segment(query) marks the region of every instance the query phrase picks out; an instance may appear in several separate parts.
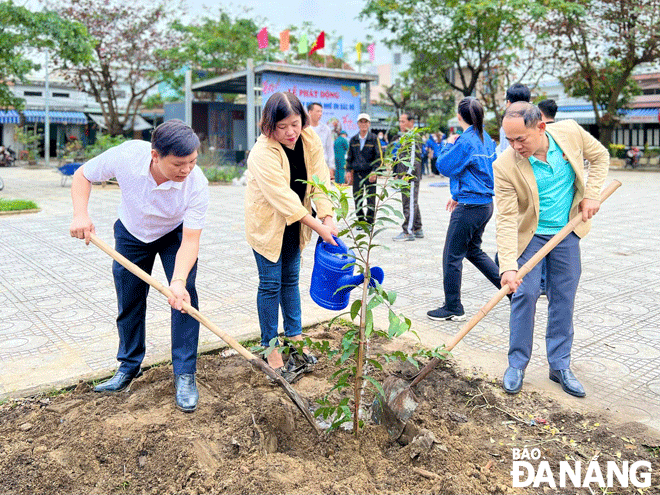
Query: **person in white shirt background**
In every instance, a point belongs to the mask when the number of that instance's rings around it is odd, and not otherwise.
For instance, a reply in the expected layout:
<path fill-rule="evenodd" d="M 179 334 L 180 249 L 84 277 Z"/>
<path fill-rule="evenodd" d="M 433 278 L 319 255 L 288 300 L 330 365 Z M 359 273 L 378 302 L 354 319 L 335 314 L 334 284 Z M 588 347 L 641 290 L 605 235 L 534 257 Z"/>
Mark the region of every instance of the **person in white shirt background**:
<path fill-rule="evenodd" d="M 310 127 L 315 131 L 322 141 L 325 160 L 330 172 L 330 177 L 333 181 L 335 177 L 334 140 L 334 136 L 330 128 L 321 121 L 323 114 L 323 108 L 321 104 L 315 102 L 307 105 L 307 110 L 310 120 Z"/>

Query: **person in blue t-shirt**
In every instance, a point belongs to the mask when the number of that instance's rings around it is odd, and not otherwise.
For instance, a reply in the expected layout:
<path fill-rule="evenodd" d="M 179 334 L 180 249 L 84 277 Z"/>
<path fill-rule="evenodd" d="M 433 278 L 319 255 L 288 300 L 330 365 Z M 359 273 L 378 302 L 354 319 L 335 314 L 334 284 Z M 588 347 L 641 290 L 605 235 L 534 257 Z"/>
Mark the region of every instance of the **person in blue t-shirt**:
<path fill-rule="evenodd" d="M 444 246 L 443 257 L 443 282 L 445 297 L 444 305 L 426 313 L 431 320 L 462 321 L 466 319 L 464 309 L 461 303 L 461 287 L 463 259 L 466 258 L 478 269 L 499 289 L 501 285 L 498 266 L 481 248 L 482 236 L 486 226 L 493 213 L 494 182 L 492 164 L 496 157 L 494 141 L 484 132 L 483 125 L 484 111 L 482 105 L 476 98 L 466 97 L 458 104 L 458 120 L 463 131 L 462 135 L 452 134 L 444 147 L 435 146 L 434 152 L 437 157 L 436 166 L 439 172 L 450 179 L 451 197 L 446 206 L 451 215 Z"/>

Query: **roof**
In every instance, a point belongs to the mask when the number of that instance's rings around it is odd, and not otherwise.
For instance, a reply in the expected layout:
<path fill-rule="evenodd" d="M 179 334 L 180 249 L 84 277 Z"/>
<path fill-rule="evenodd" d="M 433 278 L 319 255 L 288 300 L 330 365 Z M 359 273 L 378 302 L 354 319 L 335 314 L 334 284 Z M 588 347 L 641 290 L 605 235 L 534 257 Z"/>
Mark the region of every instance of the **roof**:
<path fill-rule="evenodd" d="M 379 79 L 377 75 L 363 73 L 338 69 L 319 68 L 315 67 L 275 63 L 264 63 L 254 68 L 255 74 L 260 74 L 266 72 L 276 72 L 297 75 L 347 80 L 358 82 L 375 82 Z M 193 91 L 247 94 L 247 70 L 244 70 L 197 82 L 191 86 Z"/>

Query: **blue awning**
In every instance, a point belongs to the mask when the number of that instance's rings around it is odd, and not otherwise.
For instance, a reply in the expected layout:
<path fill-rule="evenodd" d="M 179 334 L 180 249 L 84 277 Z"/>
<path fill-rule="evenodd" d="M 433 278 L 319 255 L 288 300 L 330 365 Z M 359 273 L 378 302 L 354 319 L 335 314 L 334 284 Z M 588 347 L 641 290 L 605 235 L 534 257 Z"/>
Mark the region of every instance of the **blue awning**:
<path fill-rule="evenodd" d="M 659 108 L 637 108 L 635 109 L 625 109 L 621 112 L 622 116 L 621 122 L 630 124 L 637 123 L 659 123 Z"/>
<path fill-rule="evenodd" d="M 49 111 L 49 118 L 51 124 L 78 124 L 82 125 L 87 124 L 88 120 L 85 114 L 81 112 L 61 111 Z M 45 121 L 45 110 L 24 110 L 23 113 L 26 122 L 35 123 L 33 122 L 44 123 Z"/>
<path fill-rule="evenodd" d="M 0 110 L 0 124 L 18 124 L 20 121 L 20 117 L 18 113 L 14 110 Z"/>

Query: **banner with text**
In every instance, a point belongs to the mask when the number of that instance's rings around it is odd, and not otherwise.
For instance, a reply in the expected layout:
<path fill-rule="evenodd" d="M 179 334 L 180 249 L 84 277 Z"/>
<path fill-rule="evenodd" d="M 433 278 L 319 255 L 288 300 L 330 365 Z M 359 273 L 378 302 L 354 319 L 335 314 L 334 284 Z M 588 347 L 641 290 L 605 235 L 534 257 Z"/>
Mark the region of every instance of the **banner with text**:
<path fill-rule="evenodd" d="M 357 117 L 360 112 L 360 94 L 359 83 L 351 81 L 292 75 L 264 72 L 262 76 L 262 106 L 266 103 L 271 94 L 277 92 L 291 92 L 299 98 L 305 109 L 311 103 L 320 103 L 323 107 L 323 115 L 321 121 L 329 126 L 336 136 L 342 130 L 346 131 L 349 138 L 358 132 Z"/>

